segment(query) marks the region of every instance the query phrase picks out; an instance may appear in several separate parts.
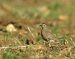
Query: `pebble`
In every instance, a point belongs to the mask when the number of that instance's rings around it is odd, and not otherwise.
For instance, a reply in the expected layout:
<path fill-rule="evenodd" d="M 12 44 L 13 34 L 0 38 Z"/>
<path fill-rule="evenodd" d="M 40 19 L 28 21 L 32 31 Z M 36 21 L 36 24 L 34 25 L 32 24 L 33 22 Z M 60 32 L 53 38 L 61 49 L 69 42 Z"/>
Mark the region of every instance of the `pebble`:
<path fill-rule="evenodd" d="M 17 30 L 13 24 L 8 24 L 6 27 L 6 31 L 9 32 L 16 32 Z"/>

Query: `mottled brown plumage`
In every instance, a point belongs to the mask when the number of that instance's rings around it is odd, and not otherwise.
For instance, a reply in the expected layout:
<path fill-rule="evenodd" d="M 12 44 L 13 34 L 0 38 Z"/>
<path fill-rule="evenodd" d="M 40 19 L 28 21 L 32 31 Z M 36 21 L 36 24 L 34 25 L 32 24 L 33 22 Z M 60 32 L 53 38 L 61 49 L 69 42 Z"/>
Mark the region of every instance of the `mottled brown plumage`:
<path fill-rule="evenodd" d="M 42 23 L 44 24 L 41 24 L 41 35 L 43 39 L 51 45 L 56 45 L 59 41 L 53 33 L 47 28 L 46 24 Z"/>

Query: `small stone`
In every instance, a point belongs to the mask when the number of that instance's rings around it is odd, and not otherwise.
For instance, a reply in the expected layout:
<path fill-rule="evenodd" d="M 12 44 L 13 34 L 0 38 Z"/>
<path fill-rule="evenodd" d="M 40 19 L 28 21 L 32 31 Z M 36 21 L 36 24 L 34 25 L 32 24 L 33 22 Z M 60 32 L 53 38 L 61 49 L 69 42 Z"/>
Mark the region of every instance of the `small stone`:
<path fill-rule="evenodd" d="M 6 27 L 6 31 L 9 32 L 16 32 L 17 30 L 13 24 L 8 24 Z"/>

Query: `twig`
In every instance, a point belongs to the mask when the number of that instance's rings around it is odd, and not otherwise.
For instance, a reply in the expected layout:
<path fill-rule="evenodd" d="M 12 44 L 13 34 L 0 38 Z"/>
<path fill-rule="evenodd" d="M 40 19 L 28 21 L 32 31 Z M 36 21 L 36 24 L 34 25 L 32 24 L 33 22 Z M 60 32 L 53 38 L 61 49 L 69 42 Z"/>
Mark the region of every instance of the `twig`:
<path fill-rule="evenodd" d="M 29 27 L 27 25 L 28 30 L 31 34 L 34 40 L 34 36 Z"/>
<path fill-rule="evenodd" d="M 12 48 L 12 49 L 15 48 L 26 48 L 28 46 L 15 46 L 9 47 L 11 46 L 6 46 L 4 47 L 0 47 L 0 51 L 1 49 L 5 49 Z"/>

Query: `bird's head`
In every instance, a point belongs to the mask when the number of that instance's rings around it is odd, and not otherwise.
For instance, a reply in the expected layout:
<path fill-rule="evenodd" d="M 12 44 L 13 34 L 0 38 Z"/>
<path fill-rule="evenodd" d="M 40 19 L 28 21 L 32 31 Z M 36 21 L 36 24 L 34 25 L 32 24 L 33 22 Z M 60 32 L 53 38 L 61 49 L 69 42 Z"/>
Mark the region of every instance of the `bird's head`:
<path fill-rule="evenodd" d="M 43 23 L 40 25 L 42 29 L 46 28 L 47 27 L 45 23 Z"/>

